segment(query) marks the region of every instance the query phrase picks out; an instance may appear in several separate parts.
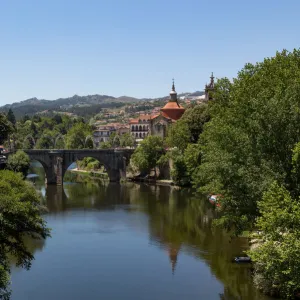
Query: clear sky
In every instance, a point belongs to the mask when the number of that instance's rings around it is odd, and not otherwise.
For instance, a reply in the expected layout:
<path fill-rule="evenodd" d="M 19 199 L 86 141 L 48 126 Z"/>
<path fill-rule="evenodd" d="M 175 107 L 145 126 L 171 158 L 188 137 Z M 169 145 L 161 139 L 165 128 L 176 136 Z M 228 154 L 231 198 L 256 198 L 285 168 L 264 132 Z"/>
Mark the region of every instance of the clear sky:
<path fill-rule="evenodd" d="M 213 1 L 191 0 L 174 1 L 163 0 L 76 0 L 0 0 L 0 105 L 19 101 L 34 97 L 50 100 L 74 95 L 103 94 L 115 96 L 126 95 L 136 97 L 157 97 L 167 95 L 171 87 L 171 81 L 174 76 L 177 93 L 203 90 L 205 83 L 209 81 L 211 70 L 218 77 L 234 77 L 247 61 L 254 63 L 283 49 L 291 50 L 300 47 L 300 0 L 294 0 L 244 0 L 217 0 Z"/>

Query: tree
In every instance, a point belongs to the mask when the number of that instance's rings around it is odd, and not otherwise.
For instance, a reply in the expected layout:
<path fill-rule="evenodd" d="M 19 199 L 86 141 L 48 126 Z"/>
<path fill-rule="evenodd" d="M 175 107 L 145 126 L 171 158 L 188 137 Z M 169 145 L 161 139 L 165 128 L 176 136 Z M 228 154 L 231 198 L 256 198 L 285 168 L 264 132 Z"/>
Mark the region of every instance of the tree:
<path fill-rule="evenodd" d="M 37 140 L 35 147 L 37 149 L 53 149 L 54 147 L 54 137 L 53 137 L 48 133 L 49 134 L 45 133 Z"/>
<path fill-rule="evenodd" d="M 172 166 L 171 175 L 173 182 L 177 185 L 182 186 L 186 186 L 190 184 L 191 180 L 191 179 L 188 173 L 187 166 L 185 162 L 184 156 L 181 151 L 177 149 L 173 149 L 171 152 L 170 156 L 172 160 Z"/>
<path fill-rule="evenodd" d="M 204 132 L 200 135 L 201 164 L 194 173 L 194 182 L 201 192 L 210 193 L 214 192 L 223 194 L 221 209 L 222 216 L 218 223 L 228 229 L 234 229 L 236 233 L 253 228 L 258 213 L 257 202 L 275 179 L 287 187 L 291 186 L 292 164 L 292 153 L 295 143 L 300 142 L 300 132 L 299 128 L 300 116 L 299 104 L 300 94 L 300 51 L 295 49 L 292 53 L 284 51 L 255 65 L 246 64 L 232 84 L 228 84 L 227 80 L 223 80 L 221 85 L 217 84 L 213 102 L 210 109 L 212 118 L 205 126 Z"/>
<path fill-rule="evenodd" d="M 177 122 L 169 127 L 167 136 L 166 141 L 167 145 L 171 147 L 176 147 L 182 152 L 184 151 L 191 139 L 191 133 L 188 126 L 184 121 L 178 120 Z"/>
<path fill-rule="evenodd" d="M 23 123 L 24 123 L 29 120 L 30 120 L 30 117 L 26 114 L 25 114 L 21 121 Z"/>
<path fill-rule="evenodd" d="M 134 147 L 135 141 L 134 137 L 129 133 L 125 133 L 120 136 L 120 146 L 123 147 L 130 147 L 130 148 Z"/>
<path fill-rule="evenodd" d="M 108 142 L 111 146 L 111 147 L 115 148 L 120 146 L 120 136 L 115 132 L 113 132 L 110 136 Z"/>
<path fill-rule="evenodd" d="M 14 127 L 16 123 L 16 119 L 14 114 L 12 110 L 10 108 L 7 114 L 7 117 L 8 121 L 12 123 L 12 124 Z"/>
<path fill-rule="evenodd" d="M 7 162 L 7 168 L 15 172 L 19 172 L 23 174 L 23 178 L 24 177 L 26 176 L 30 165 L 30 161 L 29 157 L 24 151 L 20 150 L 19 149 L 16 153 L 9 156 Z"/>
<path fill-rule="evenodd" d="M 13 130 L 13 129 L 10 123 L 7 119 L 7 118 L 4 114 L 0 113 L 0 144 L 4 144 L 2 143 L 7 139 L 9 135 Z"/>
<path fill-rule="evenodd" d="M 17 265 L 28 269 L 30 268 L 33 255 L 29 252 L 24 243 L 24 237 L 28 236 L 36 239 L 49 237 L 49 229 L 47 229 L 46 224 L 40 215 L 40 196 L 29 182 L 23 180 L 22 175 L 10 171 L 2 170 L 0 173 L 0 210 L 1 214 L 0 223 L 0 238 L 1 242 L 0 253 L 0 298 L 8 299 L 10 292 L 8 288 L 10 267 L 10 256 L 13 255 L 17 260 Z"/>
<path fill-rule="evenodd" d="M 62 123 L 62 119 L 61 115 L 57 114 L 56 114 L 53 119 L 55 119 L 53 120 L 57 123 L 55 124 L 61 124 Z"/>
<path fill-rule="evenodd" d="M 177 147 L 183 152 L 189 143 L 196 143 L 198 140 L 200 135 L 203 131 L 204 125 L 210 120 L 209 107 L 207 104 L 200 104 L 188 109 L 180 119 L 174 124 L 169 127 L 167 138 L 167 144 L 171 147 Z"/>
<path fill-rule="evenodd" d="M 200 135 L 203 131 L 204 126 L 210 119 L 209 107 L 207 104 L 203 103 L 192 107 L 194 108 L 187 109 L 181 119 L 177 122 L 175 124 L 179 123 L 178 122 L 186 124 L 190 133 L 189 135 L 190 137 L 190 141 L 191 143 L 195 143 L 197 142 Z"/>
<path fill-rule="evenodd" d="M 156 167 L 161 156 L 162 155 L 163 155 L 165 151 L 163 145 L 163 140 L 161 137 L 157 136 L 147 136 L 136 149 L 131 158 L 131 160 L 132 164 L 138 168 L 141 172 L 147 172 Z"/>
<path fill-rule="evenodd" d="M 260 216 L 257 220 L 256 224 L 258 229 L 263 232 L 262 239 L 259 245 L 249 252 L 249 254 L 254 262 L 255 270 L 254 281 L 257 287 L 266 293 L 276 295 L 286 299 L 294 299 L 295 294 L 300 291 L 300 205 L 299 200 L 293 199 L 285 187 L 281 186 L 275 181 L 270 187 L 268 191 L 264 193 L 262 200 L 258 202 L 258 207 L 260 212 Z"/>
<path fill-rule="evenodd" d="M 77 122 L 68 132 L 66 136 L 66 145 L 67 149 L 77 149 L 92 148 L 94 147 L 90 143 L 86 144 L 86 138 L 92 134 L 90 126 L 81 122 Z"/>

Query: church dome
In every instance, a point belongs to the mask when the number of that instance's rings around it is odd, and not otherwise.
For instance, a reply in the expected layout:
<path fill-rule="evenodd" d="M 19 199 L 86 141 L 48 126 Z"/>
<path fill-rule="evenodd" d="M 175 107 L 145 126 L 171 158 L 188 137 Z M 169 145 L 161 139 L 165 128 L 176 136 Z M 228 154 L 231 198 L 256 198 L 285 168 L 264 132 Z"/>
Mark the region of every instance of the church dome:
<path fill-rule="evenodd" d="M 185 111 L 185 110 L 178 102 L 177 96 L 177 92 L 175 90 L 174 80 L 173 79 L 172 89 L 170 93 L 170 98 L 168 102 L 161 110 L 163 116 L 171 119 L 176 121 L 176 120 L 180 119 L 183 114 Z"/>

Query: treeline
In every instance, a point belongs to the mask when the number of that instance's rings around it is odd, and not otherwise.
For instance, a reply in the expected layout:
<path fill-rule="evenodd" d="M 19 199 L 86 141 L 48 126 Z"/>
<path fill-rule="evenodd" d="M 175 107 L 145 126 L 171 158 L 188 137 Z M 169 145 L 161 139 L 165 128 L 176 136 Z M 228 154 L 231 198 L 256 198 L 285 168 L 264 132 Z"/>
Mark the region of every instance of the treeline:
<path fill-rule="evenodd" d="M 259 232 L 256 246 L 249 253 L 254 263 L 254 283 L 266 293 L 288 299 L 293 298 L 300 292 L 300 201 L 300 86 L 300 50 L 294 50 L 293 52 L 283 51 L 257 64 L 246 64 L 233 81 L 223 78 L 217 81 L 213 100 L 207 105 L 200 105 L 186 111 L 182 118 L 170 128 L 167 139 L 163 141 L 158 139 L 150 148 L 157 150 L 150 152 L 148 141 L 144 140 L 133 156 L 133 163 L 141 169 L 149 168 L 164 162 L 165 155 L 169 155 L 173 160 L 173 178 L 180 184 L 192 184 L 199 192 L 207 194 L 214 193 L 223 195 L 220 201 L 220 217 L 215 223 L 236 235 L 244 231 Z M 153 158 L 151 167 L 147 162 L 151 153 Z"/>
<path fill-rule="evenodd" d="M 38 115 L 34 115 L 32 118 L 26 115 L 19 121 L 17 121 L 11 109 L 6 116 L 1 113 L 0 126 L 7 126 L 1 142 L 7 147 L 6 148 L 15 150 L 20 149 L 74 149 L 93 148 L 92 126 L 86 124 L 84 118 L 72 117 L 57 114 L 52 117 L 42 117 Z"/>

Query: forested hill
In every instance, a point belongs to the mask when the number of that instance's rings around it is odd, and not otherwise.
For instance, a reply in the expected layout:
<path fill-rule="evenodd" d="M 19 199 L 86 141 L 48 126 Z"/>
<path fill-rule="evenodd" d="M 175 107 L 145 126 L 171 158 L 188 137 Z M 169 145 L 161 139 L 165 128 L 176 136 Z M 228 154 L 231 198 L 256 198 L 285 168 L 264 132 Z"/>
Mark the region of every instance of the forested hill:
<path fill-rule="evenodd" d="M 72 97 L 64 98 L 60 98 L 56 100 L 48 100 L 33 98 L 12 104 L 8 104 L 4 106 L 0 107 L 0 111 L 6 112 L 10 109 L 12 109 L 16 117 L 18 118 L 26 114 L 31 115 L 45 111 L 61 111 L 73 113 L 82 115 L 83 114 L 88 114 L 91 112 L 99 111 L 100 108 L 117 107 L 123 105 L 126 103 L 132 103 L 150 99 L 139 99 L 131 97 L 124 96 L 116 98 L 116 97 L 105 95 L 95 95 L 81 96 L 75 95 Z"/>
<path fill-rule="evenodd" d="M 97 113 L 103 108 L 111 108 L 123 106 L 128 103 L 144 102 L 157 100 L 157 99 L 141 98 L 142 99 L 126 96 L 116 97 L 105 95 L 97 95 L 93 95 L 81 96 L 75 95 L 71 97 L 65 98 L 60 98 L 56 100 L 48 100 L 33 98 L 0 107 L 0 111 L 7 113 L 9 109 L 12 109 L 17 119 L 27 114 L 29 116 L 37 113 L 48 112 L 64 112 L 73 113 L 77 115 L 84 116 L 92 115 Z M 191 94 L 187 93 L 178 95 L 178 96 L 185 95 L 198 96 L 198 93 L 203 94 L 203 92 L 196 92 Z M 168 96 L 159 99 L 166 100 Z"/>

